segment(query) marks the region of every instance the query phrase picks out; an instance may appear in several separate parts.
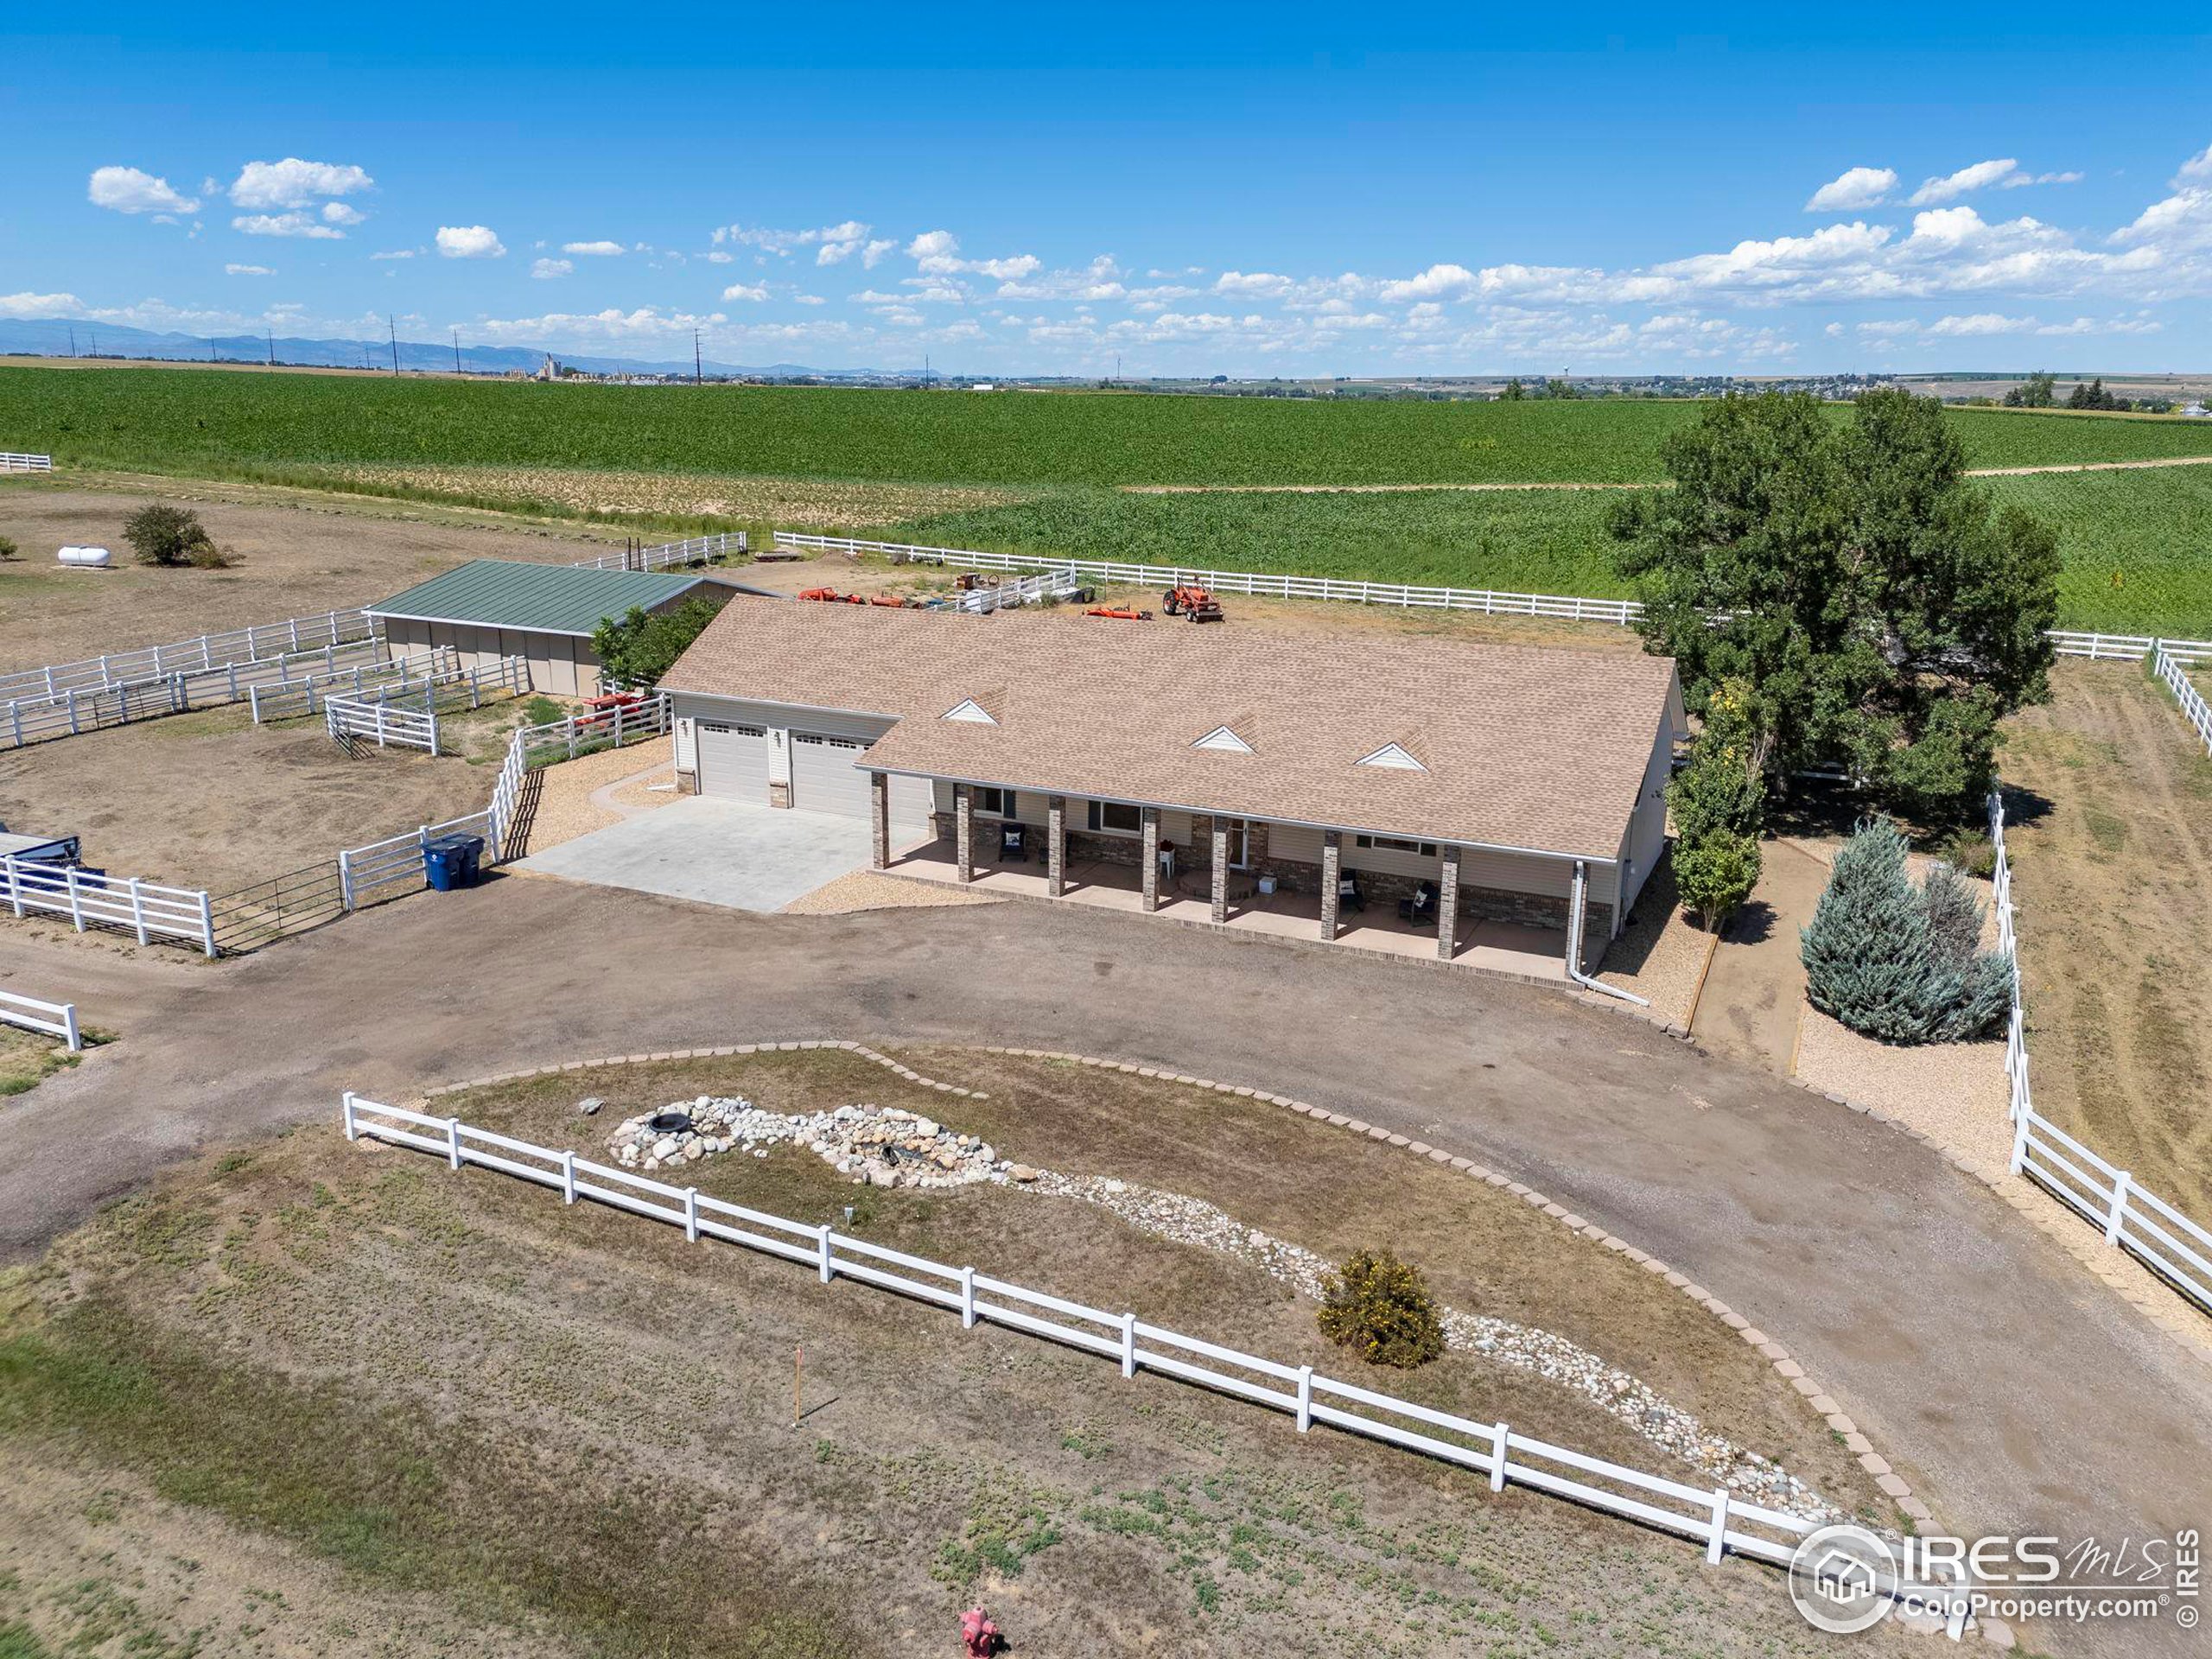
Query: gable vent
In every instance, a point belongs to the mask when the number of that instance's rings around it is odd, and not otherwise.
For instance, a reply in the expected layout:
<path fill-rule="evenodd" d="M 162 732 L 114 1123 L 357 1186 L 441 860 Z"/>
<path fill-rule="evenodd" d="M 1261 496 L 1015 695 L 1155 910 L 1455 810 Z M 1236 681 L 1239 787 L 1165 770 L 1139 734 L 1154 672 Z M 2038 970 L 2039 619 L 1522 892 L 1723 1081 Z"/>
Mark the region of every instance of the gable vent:
<path fill-rule="evenodd" d="M 995 726 L 998 722 L 973 699 L 964 699 L 954 708 L 945 712 L 940 718 L 947 721 Z"/>
<path fill-rule="evenodd" d="M 1224 724 L 1197 740 L 1192 745 L 1194 748 L 1220 752 L 1249 754 L 1254 753 L 1251 746 Z"/>
<path fill-rule="evenodd" d="M 1428 769 L 1398 743 L 1391 743 L 1359 760 L 1357 765 L 1390 769 L 1425 772 Z"/>

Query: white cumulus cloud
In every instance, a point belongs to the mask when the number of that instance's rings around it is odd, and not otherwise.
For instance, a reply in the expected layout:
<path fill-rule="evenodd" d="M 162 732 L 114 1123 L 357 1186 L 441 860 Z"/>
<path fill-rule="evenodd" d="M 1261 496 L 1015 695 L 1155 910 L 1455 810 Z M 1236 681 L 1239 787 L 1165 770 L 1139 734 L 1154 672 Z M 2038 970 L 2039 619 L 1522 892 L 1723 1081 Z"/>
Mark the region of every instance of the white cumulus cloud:
<path fill-rule="evenodd" d="M 1215 292 L 1227 296 L 1259 298 L 1281 297 L 1288 293 L 1293 286 L 1292 279 L 1285 276 L 1266 272 L 1243 272 L 1231 270 L 1224 271 L 1213 285 Z"/>
<path fill-rule="evenodd" d="M 565 258 L 539 257 L 533 262 L 531 272 L 532 278 L 541 280 L 556 279 L 571 274 L 575 269 L 573 262 Z"/>
<path fill-rule="evenodd" d="M 1974 191 L 1993 188 L 2012 188 L 2037 185 L 2079 182 L 2084 175 L 2078 171 L 2032 174 L 2023 170 L 2013 158 L 1999 158 L 1977 162 L 1945 176 L 1929 178 L 1910 197 L 1908 205 L 1918 207 L 1942 203 Z"/>
<path fill-rule="evenodd" d="M 1474 273 L 1456 264 L 1435 264 L 1412 278 L 1384 283 L 1379 296 L 1387 302 L 1402 302 L 1408 301 L 1433 301 L 1446 296 L 1465 293 L 1478 283 Z"/>
<path fill-rule="evenodd" d="M 40 294 L 28 291 L 22 291 L 10 295 L 0 295 L 0 315 L 16 318 L 36 318 L 64 314 L 80 315 L 85 308 L 78 296 L 68 293 Z"/>
<path fill-rule="evenodd" d="M 478 225 L 465 226 L 440 226 L 435 234 L 435 244 L 440 256 L 450 258 L 493 258 L 504 257 L 507 251 L 494 232 L 486 226 Z"/>
<path fill-rule="evenodd" d="M 197 211 L 200 205 L 199 199 L 187 197 L 172 188 L 165 178 L 152 175 L 135 168 L 122 166 L 102 166 L 91 173 L 86 197 L 96 207 L 129 214 L 149 213 L 188 213 Z"/>
<path fill-rule="evenodd" d="M 2212 144 L 2182 163 L 2172 182 L 2177 187 L 2181 186 L 2183 181 L 2193 180 L 2212 181 Z"/>
<path fill-rule="evenodd" d="M 626 252 L 624 245 L 618 241 L 601 239 L 600 240 L 569 242 L 563 245 L 562 251 L 565 254 L 594 257 L 619 257 Z"/>
<path fill-rule="evenodd" d="M 234 276 L 265 276 L 276 274 L 272 268 L 257 264 L 232 263 L 225 264 L 226 274 Z"/>
<path fill-rule="evenodd" d="M 277 214 L 237 215 L 231 220 L 233 228 L 246 235 L 313 239 L 343 239 L 344 231 L 301 210 Z"/>
<path fill-rule="evenodd" d="M 249 162 L 227 190 L 232 202 L 243 209 L 296 209 L 321 199 L 343 196 L 373 188 L 373 180 L 360 166 L 312 162 L 289 156 L 279 162 Z"/>
<path fill-rule="evenodd" d="M 723 289 L 721 298 L 726 301 L 765 302 L 768 297 L 768 290 L 766 285 L 747 285 L 740 283 L 728 286 Z"/>
<path fill-rule="evenodd" d="M 1815 192 L 1806 203 L 1804 211 L 1818 213 L 1859 210 L 1879 204 L 1898 183 L 1898 175 L 1891 168 L 1854 166 Z"/>

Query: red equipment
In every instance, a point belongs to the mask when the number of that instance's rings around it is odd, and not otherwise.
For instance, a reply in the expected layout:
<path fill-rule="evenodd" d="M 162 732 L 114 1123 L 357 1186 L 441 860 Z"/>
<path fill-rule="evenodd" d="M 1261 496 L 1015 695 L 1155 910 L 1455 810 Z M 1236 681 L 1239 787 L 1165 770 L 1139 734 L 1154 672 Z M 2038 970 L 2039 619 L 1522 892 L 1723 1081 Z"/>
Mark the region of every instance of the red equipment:
<path fill-rule="evenodd" d="M 982 1607 L 974 1607 L 963 1613 L 961 1621 L 961 1631 L 965 1654 L 975 1659 L 986 1659 L 998 1651 L 1001 1632 Z"/>
<path fill-rule="evenodd" d="M 906 608 L 909 601 L 902 596 L 893 595 L 874 595 L 867 602 L 874 607 L 899 608 Z"/>
<path fill-rule="evenodd" d="M 1129 620 L 1150 620 L 1150 613 L 1130 607 L 1118 607 L 1105 606 L 1098 606 L 1087 610 L 1084 613 L 1089 616 Z"/>
<path fill-rule="evenodd" d="M 1208 590 L 1192 584 L 1179 584 L 1162 594 L 1162 610 L 1169 616 L 1185 614 L 1194 623 L 1224 620 L 1226 615 L 1217 600 Z"/>
<path fill-rule="evenodd" d="M 588 700 L 588 707 L 594 713 L 606 712 L 619 707 L 632 707 L 640 704 L 645 701 L 643 694 L 633 691 L 623 691 L 599 695 Z"/>
<path fill-rule="evenodd" d="M 832 588 L 823 587 L 803 590 L 797 595 L 799 600 L 836 603 L 865 604 L 868 601 L 862 595 L 841 594 Z"/>

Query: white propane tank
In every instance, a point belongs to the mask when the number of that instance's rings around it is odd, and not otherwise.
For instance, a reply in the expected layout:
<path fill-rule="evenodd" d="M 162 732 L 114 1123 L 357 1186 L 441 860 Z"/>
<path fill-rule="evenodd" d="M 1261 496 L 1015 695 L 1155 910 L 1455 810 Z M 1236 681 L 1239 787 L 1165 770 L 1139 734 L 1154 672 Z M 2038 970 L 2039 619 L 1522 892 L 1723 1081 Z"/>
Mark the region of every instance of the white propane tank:
<path fill-rule="evenodd" d="M 86 545 L 65 545 L 60 549 L 57 556 L 59 563 L 67 566 L 100 569 L 111 568 L 113 556 L 106 547 Z"/>

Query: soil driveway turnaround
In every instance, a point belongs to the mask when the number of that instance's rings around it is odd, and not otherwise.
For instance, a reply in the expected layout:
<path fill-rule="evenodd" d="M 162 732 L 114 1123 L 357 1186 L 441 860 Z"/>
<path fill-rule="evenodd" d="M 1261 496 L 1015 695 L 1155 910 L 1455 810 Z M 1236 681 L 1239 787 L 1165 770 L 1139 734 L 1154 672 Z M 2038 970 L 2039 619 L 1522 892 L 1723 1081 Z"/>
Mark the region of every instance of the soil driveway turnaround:
<path fill-rule="evenodd" d="M 459 894 L 410 898 L 243 961 L 215 966 L 0 930 L 0 978 L 12 988 L 71 999 L 124 1039 L 0 1109 L 0 1259 L 29 1257 L 57 1231 L 198 1146 L 307 1120 L 334 1128 L 340 1089 L 401 1099 L 425 1086 L 566 1058 L 754 1040 L 821 1037 L 994 1042 L 1108 1054 L 1292 1093 L 1505 1169 L 1689 1274 L 1795 1351 L 1934 1505 L 1944 1529 L 2118 1541 L 2212 1523 L 2212 1366 L 2149 1324 L 1987 1191 L 1916 1141 L 1751 1069 L 1694 1052 L 1636 1019 L 1531 986 L 1231 938 L 1084 910 L 1021 904 L 820 917 L 760 916 L 563 882 L 509 877 Z M 2041 1649 L 2136 1654 L 2201 1650 L 2167 1624 L 2030 1631 Z"/>

